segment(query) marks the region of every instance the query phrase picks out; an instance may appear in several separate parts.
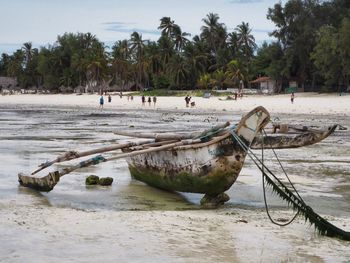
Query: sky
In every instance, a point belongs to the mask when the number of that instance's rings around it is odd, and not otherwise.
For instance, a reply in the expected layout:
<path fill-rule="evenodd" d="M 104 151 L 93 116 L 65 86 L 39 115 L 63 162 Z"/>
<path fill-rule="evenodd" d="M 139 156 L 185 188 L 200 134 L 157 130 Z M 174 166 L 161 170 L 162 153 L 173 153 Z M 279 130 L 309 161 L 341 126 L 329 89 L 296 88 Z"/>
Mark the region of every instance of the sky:
<path fill-rule="evenodd" d="M 143 39 L 156 40 L 161 36 L 158 27 L 162 17 L 167 16 L 180 26 L 183 32 L 190 33 L 192 37 L 200 33 L 200 29 L 207 14 L 212 13 L 218 14 L 221 22 L 227 26 L 228 32 L 232 32 L 242 22 L 248 22 L 258 45 L 273 39 L 267 34 L 274 30 L 274 24 L 266 18 L 268 8 L 273 6 L 280 0 L 178 0 L 174 1 L 164 0 L 0 0 L 0 53 L 11 53 L 22 46 L 26 42 L 32 42 L 34 47 L 46 46 L 55 42 L 58 35 L 62 35 L 66 32 L 76 33 L 80 32 L 85 33 L 90 32 L 107 45 L 111 47 L 116 40 L 129 39 L 132 32 L 136 31 L 142 34 Z"/>

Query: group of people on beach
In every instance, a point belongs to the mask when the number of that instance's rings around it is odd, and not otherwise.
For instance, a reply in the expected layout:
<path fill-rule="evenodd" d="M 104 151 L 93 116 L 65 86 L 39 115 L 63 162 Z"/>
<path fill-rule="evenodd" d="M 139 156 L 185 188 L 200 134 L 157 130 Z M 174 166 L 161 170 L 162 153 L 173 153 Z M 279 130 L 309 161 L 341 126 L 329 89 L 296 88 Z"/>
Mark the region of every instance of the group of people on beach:
<path fill-rule="evenodd" d="M 104 97 L 103 93 L 102 93 L 99 98 L 99 108 L 102 112 L 104 105 Z M 107 97 L 108 99 L 108 103 L 111 103 L 112 101 L 112 97 L 109 93 L 108 95 L 106 92 L 104 94 L 109 97 Z M 131 101 L 133 100 L 133 96 L 128 95 L 127 98 L 128 96 L 128 102 L 131 97 Z M 123 96 L 122 92 L 119 93 L 120 98 L 124 97 Z"/>
<path fill-rule="evenodd" d="M 185 96 L 186 107 L 189 107 L 191 104 L 191 108 L 195 106 L 195 102 L 191 102 L 192 97 L 188 95 Z M 153 96 L 153 100 L 150 95 L 147 100 L 147 101 L 150 107 L 153 101 L 154 108 L 156 106 L 157 98 L 156 96 Z M 102 112 L 103 109 L 104 103 L 104 98 L 102 93 L 99 99 L 99 108 Z M 142 106 L 145 106 L 146 102 L 146 98 L 143 94 L 141 98 L 142 104 Z M 293 91 L 290 98 L 293 105 L 294 101 L 295 96 Z M 129 101 L 133 101 L 133 96 L 131 95 L 127 95 L 127 100 Z M 109 93 L 108 95 L 108 102 L 111 103 L 112 99 L 111 95 Z M 235 98 L 233 99 L 237 100 L 238 93 L 235 93 Z M 120 98 L 122 98 L 122 93 L 120 93 Z"/>
<path fill-rule="evenodd" d="M 195 102 L 193 101 L 191 102 L 192 97 L 188 95 L 185 97 L 186 107 L 189 107 L 191 104 L 191 107 L 194 107 L 195 106 Z"/>
<path fill-rule="evenodd" d="M 153 104 L 155 108 L 157 101 L 157 97 L 155 96 L 154 95 L 152 99 L 149 95 L 147 101 L 150 107 L 152 103 L 153 100 Z M 99 98 L 99 108 L 102 112 L 104 105 L 104 96 L 102 93 Z M 142 106 L 145 106 L 146 100 L 146 98 L 143 94 L 141 98 L 142 102 Z M 127 100 L 129 101 L 133 101 L 133 96 L 131 95 L 127 95 Z M 112 100 L 112 98 L 110 94 L 108 94 L 108 102 L 110 103 Z M 120 93 L 120 98 L 122 98 L 122 93 Z M 107 95 L 106 93 L 105 95 Z"/>
<path fill-rule="evenodd" d="M 191 108 L 195 106 L 195 102 L 193 101 L 191 102 L 192 97 L 188 95 L 185 97 L 186 107 L 189 107 L 191 104 Z M 151 106 L 153 101 L 153 105 L 155 108 L 157 101 L 157 97 L 153 95 L 153 99 L 151 96 L 148 96 L 147 101 L 149 106 Z M 104 105 L 104 97 L 102 93 L 99 99 L 99 108 L 102 112 Z M 142 107 L 146 105 L 146 99 L 145 95 L 142 95 L 141 99 L 142 103 Z M 131 95 L 127 95 L 127 100 L 129 101 L 133 101 L 133 96 Z M 112 100 L 112 98 L 110 94 L 108 94 L 108 102 L 110 103 Z M 122 95 L 120 95 L 120 98 L 122 98 Z M 106 93 L 105 95 L 107 95 Z"/>
<path fill-rule="evenodd" d="M 157 98 L 156 96 L 153 96 L 153 99 L 149 96 L 147 100 L 147 101 L 150 107 L 153 100 L 153 102 L 154 107 L 156 106 Z M 146 100 L 146 98 L 143 94 L 141 98 L 142 102 L 142 106 L 145 106 Z"/>

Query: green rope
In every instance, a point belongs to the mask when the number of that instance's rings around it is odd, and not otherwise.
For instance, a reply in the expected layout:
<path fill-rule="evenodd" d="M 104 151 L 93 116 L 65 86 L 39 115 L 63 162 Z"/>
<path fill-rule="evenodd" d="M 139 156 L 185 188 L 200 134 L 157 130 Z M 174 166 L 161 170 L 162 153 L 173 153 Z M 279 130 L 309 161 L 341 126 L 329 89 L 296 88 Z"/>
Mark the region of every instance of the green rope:
<path fill-rule="evenodd" d="M 268 216 L 268 217 L 273 224 L 280 226 L 286 226 L 290 224 L 295 220 L 299 213 L 299 211 L 298 210 L 292 218 L 292 219 L 285 223 L 280 223 L 274 220 L 270 214 L 270 213 L 267 202 L 266 193 L 265 183 L 264 168 L 264 136 L 262 136 L 262 165 L 262 179 L 263 193 L 265 209 Z M 285 173 L 290 183 L 291 183 L 286 173 Z M 285 170 L 282 167 L 283 171 Z M 264 130 L 263 130 L 264 132 L 266 131 Z M 294 186 L 293 188 L 295 189 Z M 266 133 L 265 134 L 266 136 Z"/>
<path fill-rule="evenodd" d="M 297 195 L 304 204 L 305 204 L 305 203 L 302 198 L 299 194 L 293 183 L 291 181 L 282 164 L 276 152 L 273 148 L 271 143 L 271 141 L 269 145 L 270 147 L 270 148 L 274 154 L 275 157 L 279 164 L 279 165 L 288 181 L 291 186 L 294 190 Z M 267 135 L 265 129 L 263 129 L 264 136 L 266 137 Z M 262 138 L 264 138 L 263 136 Z"/>
<path fill-rule="evenodd" d="M 277 178 L 251 150 L 241 139 L 234 131 L 229 131 L 233 137 L 242 148 L 252 160 L 258 168 L 263 174 L 266 181 L 279 196 L 289 204 L 296 210 L 305 217 L 306 221 L 309 220 L 310 223 L 313 224 L 320 234 L 332 237 L 337 237 L 344 240 L 350 241 L 350 232 L 345 231 L 339 228 L 332 224 L 322 217 L 313 211 L 311 207 L 307 205 L 304 201 L 295 194 Z M 270 177 L 270 176 L 279 183 L 279 187 Z"/>

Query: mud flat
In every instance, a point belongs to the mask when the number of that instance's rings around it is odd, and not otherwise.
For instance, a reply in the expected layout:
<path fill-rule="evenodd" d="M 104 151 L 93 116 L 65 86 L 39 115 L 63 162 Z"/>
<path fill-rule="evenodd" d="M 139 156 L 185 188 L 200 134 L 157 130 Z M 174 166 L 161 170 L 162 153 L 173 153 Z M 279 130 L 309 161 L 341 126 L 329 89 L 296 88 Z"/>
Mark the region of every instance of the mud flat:
<path fill-rule="evenodd" d="M 330 137 L 318 144 L 304 148 L 278 151 L 279 156 L 304 200 L 319 213 L 336 225 L 350 232 L 350 123 L 349 96 L 339 97 L 334 95 L 303 97 L 297 94 L 295 104 L 291 105 L 288 96 L 248 97 L 236 102 L 196 98 L 197 108 L 185 108 L 183 98 L 159 98 L 156 107 L 146 105 L 143 109 L 137 97 L 131 103 L 125 98 L 113 97 L 111 105 L 107 103 L 103 112 L 97 110 L 98 95 L 30 95 L 0 96 L 0 161 L 2 166 L 0 176 L 0 262 L 97 262 L 330 262 L 348 262 L 350 257 L 349 242 L 318 235 L 312 227 L 300 217 L 292 224 L 283 228 L 271 224 L 266 215 L 262 195 L 261 176 L 248 157 L 237 181 L 227 193 L 232 199 L 221 208 L 214 210 L 202 210 L 198 204 L 202 195 L 164 192 L 131 179 L 125 160 L 84 169 L 65 176 L 51 193 L 40 193 L 18 186 L 16 173 L 32 171 L 38 164 L 51 159 L 68 149 L 89 149 L 126 140 L 113 134 L 115 129 L 127 129 L 156 131 L 199 130 L 227 121 L 238 121 L 243 113 L 260 104 L 270 110 L 273 118 L 296 124 L 322 126 L 338 123 L 349 129 L 342 131 L 338 130 Z M 292 217 L 293 213 L 271 192 L 267 198 L 274 218 L 283 221 Z M 85 187 L 85 177 L 91 174 L 114 177 L 114 184 L 110 187 Z M 278 173 L 278 166 L 271 153 L 267 151 L 266 157 L 269 166 Z"/>

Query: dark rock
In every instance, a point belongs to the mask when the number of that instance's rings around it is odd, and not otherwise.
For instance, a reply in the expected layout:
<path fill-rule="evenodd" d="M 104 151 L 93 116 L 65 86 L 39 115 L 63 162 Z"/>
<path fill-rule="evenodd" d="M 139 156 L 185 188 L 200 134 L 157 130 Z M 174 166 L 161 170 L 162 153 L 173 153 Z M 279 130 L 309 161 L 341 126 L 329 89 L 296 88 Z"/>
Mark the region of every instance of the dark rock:
<path fill-rule="evenodd" d="M 99 177 L 95 175 L 91 175 L 87 177 L 85 183 L 87 185 L 97 185 L 99 182 Z"/>
<path fill-rule="evenodd" d="M 230 199 L 228 195 L 225 193 L 221 193 L 216 196 L 211 196 L 207 194 L 201 199 L 200 203 L 203 208 L 211 209 L 216 208 L 221 205 L 222 205 Z"/>
<path fill-rule="evenodd" d="M 104 186 L 108 186 L 112 184 L 113 182 L 113 178 L 109 177 L 103 177 L 105 178 L 100 178 L 98 183 L 100 184 L 98 185 Z"/>

